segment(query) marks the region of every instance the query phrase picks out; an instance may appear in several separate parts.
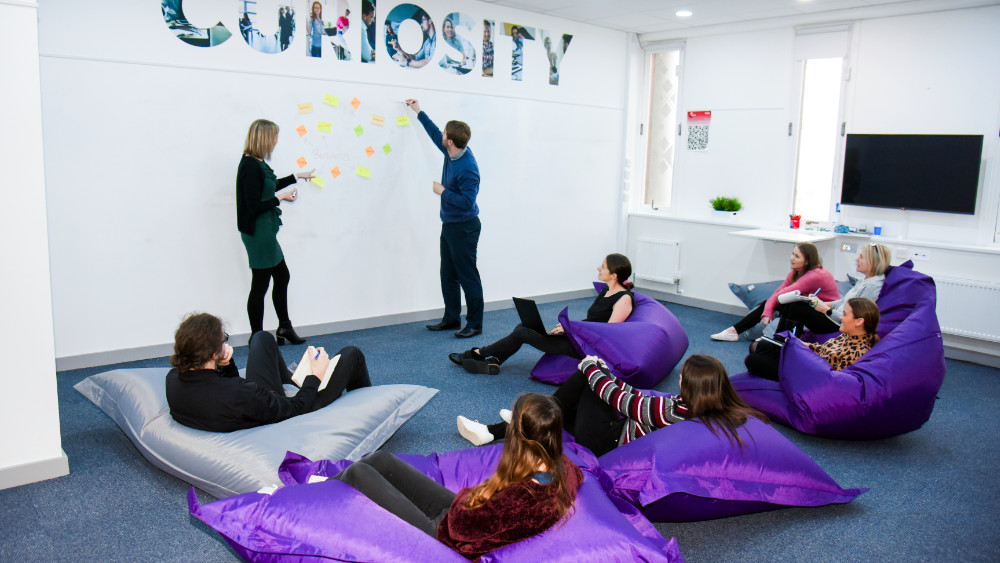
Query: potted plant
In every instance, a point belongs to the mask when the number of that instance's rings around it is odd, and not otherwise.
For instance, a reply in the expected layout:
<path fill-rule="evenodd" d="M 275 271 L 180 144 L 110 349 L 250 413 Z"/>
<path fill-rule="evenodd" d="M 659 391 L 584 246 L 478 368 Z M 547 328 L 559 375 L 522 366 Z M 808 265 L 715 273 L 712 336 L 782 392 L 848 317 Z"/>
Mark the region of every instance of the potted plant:
<path fill-rule="evenodd" d="M 723 218 L 730 219 L 736 216 L 737 212 L 742 209 L 742 203 L 738 197 L 729 197 L 719 196 L 709 200 L 714 211 L 714 215 L 718 218 Z"/>

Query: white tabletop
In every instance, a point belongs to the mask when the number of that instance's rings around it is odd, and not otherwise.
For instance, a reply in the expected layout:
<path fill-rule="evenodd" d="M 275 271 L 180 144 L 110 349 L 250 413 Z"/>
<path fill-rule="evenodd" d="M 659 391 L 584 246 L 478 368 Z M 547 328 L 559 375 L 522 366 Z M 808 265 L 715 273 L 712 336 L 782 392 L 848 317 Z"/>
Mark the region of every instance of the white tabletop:
<path fill-rule="evenodd" d="M 800 229 L 754 229 L 752 230 L 734 231 L 728 234 L 736 236 L 781 242 L 797 243 L 802 242 L 817 242 L 821 241 L 832 240 L 837 237 L 837 233 L 826 231 L 808 231 Z"/>

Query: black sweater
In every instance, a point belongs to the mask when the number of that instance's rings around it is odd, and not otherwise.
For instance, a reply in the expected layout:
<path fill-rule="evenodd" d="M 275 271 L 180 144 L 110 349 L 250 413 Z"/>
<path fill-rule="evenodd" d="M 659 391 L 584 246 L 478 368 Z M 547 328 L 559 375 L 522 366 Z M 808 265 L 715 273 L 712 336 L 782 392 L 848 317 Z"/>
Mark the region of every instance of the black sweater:
<path fill-rule="evenodd" d="M 237 176 L 237 221 L 239 231 L 248 235 L 254 235 L 257 216 L 280 205 L 276 196 L 262 202 L 262 195 L 265 178 L 261 166 L 261 162 L 251 156 L 243 155 L 239 164 Z M 294 174 L 277 180 L 276 191 L 296 182 Z"/>
<path fill-rule="evenodd" d="M 175 367 L 166 375 L 166 395 L 172 417 L 179 423 L 195 429 L 217 432 L 229 432 L 278 422 L 310 411 L 316 397 L 320 380 L 314 376 L 307 377 L 298 393 L 293 397 L 280 396 L 240 377 L 235 364 L 231 363 L 220 370 L 201 369 L 179 372 Z"/>

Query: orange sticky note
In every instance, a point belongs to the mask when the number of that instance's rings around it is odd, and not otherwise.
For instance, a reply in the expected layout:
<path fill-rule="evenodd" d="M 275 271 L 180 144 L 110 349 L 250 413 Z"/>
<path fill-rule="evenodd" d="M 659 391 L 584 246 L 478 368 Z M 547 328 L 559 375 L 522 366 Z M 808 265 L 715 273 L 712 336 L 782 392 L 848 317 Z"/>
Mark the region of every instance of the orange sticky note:
<path fill-rule="evenodd" d="M 317 176 L 314 176 L 309 180 L 318 187 L 322 188 L 325 186 L 325 182 L 321 177 Z"/>
<path fill-rule="evenodd" d="M 372 115 L 371 120 L 371 122 L 375 125 L 380 126 L 384 126 L 385 122 L 385 118 L 382 116 L 376 115 Z"/>
<path fill-rule="evenodd" d="M 301 125 L 296 128 L 296 131 L 300 137 L 301 137 L 307 134 L 307 130 L 304 125 Z"/>
<path fill-rule="evenodd" d="M 340 172 L 339 167 L 335 167 L 330 171 L 332 176 L 332 177 L 336 179 L 337 178 L 341 175 L 341 170 Z"/>
<path fill-rule="evenodd" d="M 307 164 L 307 160 L 303 157 L 299 157 L 296 161 L 297 164 L 299 168 L 304 168 Z"/>
<path fill-rule="evenodd" d="M 361 136 L 364 132 L 363 126 L 359 125 L 354 128 L 354 132 L 355 132 L 357 136 Z"/>
<path fill-rule="evenodd" d="M 396 122 L 397 126 L 405 126 L 410 124 L 410 121 L 408 116 L 400 116 L 396 117 Z"/>
<path fill-rule="evenodd" d="M 356 171 L 357 175 L 365 178 L 369 178 L 371 177 L 371 173 L 370 169 L 364 167 L 358 166 Z"/>
<path fill-rule="evenodd" d="M 392 149 L 389 143 L 385 143 L 387 144 L 383 145 L 382 149 L 385 154 L 389 154 L 392 150 Z"/>
<path fill-rule="evenodd" d="M 324 103 L 333 107 L 339 107 L 339 99 L 331 94 L 325 94 L 323 99 Z"/>
<path fill-rule="evenodd" d="M 306 103 L 302 103 L 298 104 L 298 113 L 300 114 L 313 113 L 313 104 L 310 102 Z"/>
<path fill-rule="evenodd" d="M 317 130 L 323 132 L 328 132 L 326 133 L 332 132 L 332 124 L 329 122 L 319 121 L 317 124 Z"/>
<path fill-rule="evenodd" d="M 361 103 L 361 101 L 356 97 L 354 97 L 350 103 L 354 108 L 356 110 L 360 107 Z"/>
<path fill-rule="evenodd" d="M 375 151 L 372 146 L 369 145 L 369 146 L 365 148 L 365 152 L 369 158 L 370 157 L 375 153 Z"/>

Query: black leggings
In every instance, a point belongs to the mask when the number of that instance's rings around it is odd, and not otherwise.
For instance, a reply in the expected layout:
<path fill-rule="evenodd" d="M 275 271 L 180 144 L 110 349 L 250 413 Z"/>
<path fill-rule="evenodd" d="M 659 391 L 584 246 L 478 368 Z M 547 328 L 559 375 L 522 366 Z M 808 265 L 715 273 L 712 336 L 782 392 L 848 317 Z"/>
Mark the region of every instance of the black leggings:
<path fill-rule="evenodd" d="M 519 324 L 509 335 L 491 344 L 480 348 L 481 355 L 485 357 L 492 356 L 496 357 L 499 363 L 503 363 L 517 352 L 523 344 L 527 344 L 545 353 L 565 355 L 582 359 L 565 334 L 543 334 Z"/>
<path fill-rule="evenodd" d="M 279 326 L 290 326 L 287 303 L 287 290 L 290 278 L 289 272 L 284 259 L 275 266 L 271 268 L 252 269 L 252 276 L 251 287 L 247 302 L 247 311 L 251 328 L 251 334 L 263 331 L 264 301 L 271 279 L 274 278 L 274 287 L 272 293 L 272 300 L 279 322 Z"/>
<path fill-rule="evenodd" d="M 252 335 L 249 345 L 246 373 L 246 380 L 251 381 L 284 398 L 285 394 L 282 384 L 291 383 L 291 372 L 287 367 L 273 336 L 268 332 L 261 331 Z M 346 391 L 371 386 L 369 375 L 364 355 L 357 347 L 346 346 L 337 353 L 341 356 L 326 388 L 319 392 L 310 410 L 315 411 L 329 405 Z"/>
<path fill-rule="evenodd" d="M 760 341 L 752 342 L 749 349 L 750 353 L 746 356 L 744 361 L 749 373 L 758 377 L 775 381 L 779 381 L 779 371 L 781 347 L 760 339 Z"/>
<path fill-rule="evenodd" d="M 627 421 L 620 413 L 601 399 L 589 388 L 586 376 L 578 370 L 551 395 L 559 405 L 562 411 L 564 429 L 575 437 L 577 442 L 591 450 L 596 456 L 600 456 L 616 448 Z M 495 438 L 504 438 L 508 424 L 505 421 L 486 427 Z"/>
<path fill-rule="evenodd" d="M 778 327 L 778 331 L 786 330 L 790 329 L 790 323 L 798 323 L 803 325 L 815 334 L 823 334 L 838 331 L 840 325 L 831 317 L 824 313 L 820 313 L 807 302 L 800 301 L 781 306 L 781 319 Z"/>
<path fill-rule="evenodd" d="M 450 508 L 456 494 L 393 455 L 382 451 L 371 454 L 349 466 L 333 478 L 349 485 L 386 510 L 435 538 L 438 526 Z"/>

